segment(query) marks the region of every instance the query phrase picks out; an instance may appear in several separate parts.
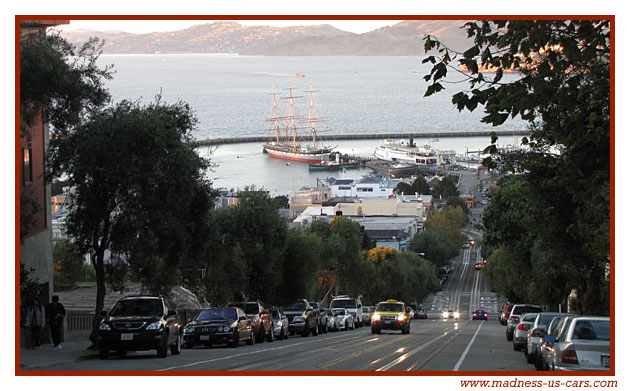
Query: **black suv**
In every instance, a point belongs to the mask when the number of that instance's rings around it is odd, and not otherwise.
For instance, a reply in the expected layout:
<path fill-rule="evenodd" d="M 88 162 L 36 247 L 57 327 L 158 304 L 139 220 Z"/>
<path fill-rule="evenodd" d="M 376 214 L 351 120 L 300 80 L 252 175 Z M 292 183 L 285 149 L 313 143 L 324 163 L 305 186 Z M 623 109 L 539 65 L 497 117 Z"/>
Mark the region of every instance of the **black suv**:
<path fill-rule="evenodd" d="M 129 296 L 118 300 L 108 315 L 104 310 L 101 314 L 104 318 L 99 326 L 98 339 L 101 359 L 107 359 L 110 350 L 114 350 L 123 355 L 128 351 L 143 351 L 157 349 L 157 357 L 166 357 L 168 348 L 171 347 L 171 354 L 180 354 L 182 342 L 182 328 L 176 311 L 169 308 L 164 298 L 160 296 Z"/>

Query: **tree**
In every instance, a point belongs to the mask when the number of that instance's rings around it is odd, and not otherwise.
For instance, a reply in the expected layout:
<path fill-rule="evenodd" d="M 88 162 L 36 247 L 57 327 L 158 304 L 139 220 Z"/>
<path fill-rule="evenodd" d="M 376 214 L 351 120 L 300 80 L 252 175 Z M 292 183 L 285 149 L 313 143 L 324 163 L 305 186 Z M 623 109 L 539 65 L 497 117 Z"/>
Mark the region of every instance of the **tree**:
<path fill-rule="evenodd" d="M 31 128 L 38 116 L 43 115 L 44 119 L 52 125 L 52 133 L 61 134 L 79 124 L 90 110 L 101 106 L 109 101 L 109 93 L 104 87 L 105 80 L 111 79 L 112 68 L 108 66 L 101 69 L 95 64 L 101 53 L 102 42 L 91 38 L 77 50 L 56 33 L 48 34 L 42 30 L 25 34 L 20 37 L 20 123 L 21 143 L 31 144 Z M 42 208 L 27 186 L 20 190 L 20 240 L 23 241 L 32 226 L 35 214 Z"/>
<path fill-rule="evenodd" d="M 53 255 L 53 263 L 54 283 L 55 289 L 64 289 L 73 288 L 76 281 L 77 281 L 82 277 L 83 273 L 82 266 L 84 262 L 83 254 L 78 246 L 67 240 L 57 240 L 54 242 Z"/>
<path fill-rule="evenodd" d="M 459 196 L 459 192 L 456 185 L 450 176 L 445 176 L 435 187 L 432 192 L 433 197 L 438 198 L 447 198 L 455 196 L 455 197 Z"/>
<path fill-rule="evenodd" d="M 64 176 L 77 186 L 66 223 L 68 233 L 83 251 L 91 253 L 97 281 L 97 293 L 94 324 L 91 339 L 96 344 L 96 331 L 105 296 L 105 250 L 125 254 L 129 262 L 142 265 L 152 278 L 166 277 L 171 282 L 177 282 L 179 266 L 188 258 L 189 234 L 194 228 L 193 224 L 204 211 L 194 209 L 200 197 L 208 197 L 209 183 L 203 178 L 208 162 L 195 152 L 190 135 L 196 121 L 189 106 L 181 101 L 171 105 L 162 103 L 158 97 L 155 102 L 145 106 L 127 101 L 93 112 L 87 121 L 62 137 L 51 140 L 48 158 L 49 178 Z"/>
<path fill-rule="evenodd" d="M 422 256 L 436 266 L 440 266 L 446 264 L 450 259 L 459 254 L 459 249 L 461 241 L 455 242 L 450 238 L 447 228 L 439 226 L 424 231 L 415 235 L 410 246 L 413 251 L 418 254 L 424 254 Z"/>
<path fill-rule="evenodd" d="M 405 182 L 401 182 L 397 184 L 395 189 L 393 190 L 397 193 L 403 195 L 408 195 L 415 194 L 414 190 L 411 184 Z"/>
<path fill-rule="evenodd" d="M 533 211 L 533 220 L 546 223 L 539 225 L 540 232 L 532 232 L 536 243 L 548 243 L 567 251 L 567 270 L 563 274 L 578 291 L 580 311 L 587 314 L 606 313 L 609 306 L 608 299 L 609 285 L 604 274 L 610 250 L 610 20 L 513 20 L 509 21 L 480 21 L 467 23 L 465 27 L 475 44 L 463 53 L 455 53 L 430 37 L 425 40 L 425 50 L 437 49 L 440 55 L 427 57 L 424 61 L 434 64 L 425 80 L 431 82 L 425 95 L 431 95 L 442 90 L 451 61 L 456 60 L 471 71 L 463 74 L 472 89 L 453 95 L 453 102 L 459 110 L 473 110 L 483 105 L 485 113 L 482 122 L 498 125 L 517 116 L 529 123 L 530 136 L 523 138 L 522 143 L 527 149 L 512 153 L 502 153 L 495 145 L 496 137 L 492 137 L 491 145 L 485 150 L 494 155 L 484 161 L 485 166 L 523 175 L 530 188 L 528 203 L 536 203 L 539 207 Z M 504 82 L 505 70 L 520 72 L 521 77 L 514 81 Z M 492 77 L 479 71 L 484 68 L 496 71 Z M 498 237 L 499 243 L 508 244 Z"/>
<path fill-rule="evenodd" d="M 447 207 L 457 207 L 461 208 L 465 215 L 467 216 L 469 212 L 469 210 L 466 203 L 461 197 L 455 196 L 449 196 L 447 199 Z"/>
<path fill-rule="evenodd" d="M 424 176 L 420 175 L 413 181 L 412 188 L 414 192 L 423 195 L 427 195 L 431 194 L 431 191 L 429 186 Z"/>

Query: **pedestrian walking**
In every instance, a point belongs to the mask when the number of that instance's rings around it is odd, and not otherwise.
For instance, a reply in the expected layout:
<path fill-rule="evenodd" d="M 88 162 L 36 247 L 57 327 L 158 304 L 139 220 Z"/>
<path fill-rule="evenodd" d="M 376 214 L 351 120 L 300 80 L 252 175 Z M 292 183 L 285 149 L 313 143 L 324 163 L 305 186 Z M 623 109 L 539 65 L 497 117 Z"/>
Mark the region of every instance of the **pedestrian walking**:
<path fill-rule="evenodd" d="M 42 306 L 38 298 L 34 298 L 33 302 L 27 309 L 25 322 L 25 326 L 30 329 L 31 333 L 34 343 L 34 349 L 39 349 L 41 337 L 41 329 L 45 326 L 46 316 L 44 306 Z"/>
<path fill-rule="evenodd" d="M 56 350 L 61 350 L 61 334 L 63 326 L 63 319 L 66 314 L 65 310 L 63 306 L 59 301 L 59 297 L 55 295 L 52 298 L 52 302 L 47 305 L 46 310 L 46 315 L 48 322 L 50 326 L 51 336 Z"/>

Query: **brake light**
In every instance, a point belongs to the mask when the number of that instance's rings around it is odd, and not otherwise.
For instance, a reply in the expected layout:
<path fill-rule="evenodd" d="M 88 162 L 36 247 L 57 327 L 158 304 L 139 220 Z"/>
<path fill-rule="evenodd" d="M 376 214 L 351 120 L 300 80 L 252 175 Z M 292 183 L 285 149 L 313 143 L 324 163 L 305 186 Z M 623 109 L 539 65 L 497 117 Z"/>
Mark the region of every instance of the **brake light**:
<path fill-rule="evenodd" d="M 515 328 L 518 330 L 525 331 L 529 330 L 529 325 L 526 325 L 522 323 L 521 324 L 517 324 L 519 325 Z"/>
<path fill-rule="evenodd" d="M 576 351 L 571 349 L 566 349 L 568 350 L 563 351 L 561 357 L 561 362 L 569 364 L 579 364 L 577 356 Z"/>
<path fill-rule="evenodd" d="M 487 317 L 489 315 L 486 313 L 485 312 L 484 317 Z"/>
<path fill-rule="evenodd" d="M 511 316 L 509 319 L 512 321 L 518 320 L 521 319 L 517 316 Z"/>

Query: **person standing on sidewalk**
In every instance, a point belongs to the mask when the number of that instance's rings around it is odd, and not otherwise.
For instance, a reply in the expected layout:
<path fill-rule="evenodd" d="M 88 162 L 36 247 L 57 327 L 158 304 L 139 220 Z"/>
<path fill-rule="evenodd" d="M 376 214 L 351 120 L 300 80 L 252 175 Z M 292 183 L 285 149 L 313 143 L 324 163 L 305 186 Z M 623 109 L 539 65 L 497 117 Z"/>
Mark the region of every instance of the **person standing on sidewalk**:
<path fill-rule="evenodd" d="M 34 342 L 34 349 L 39 349 L 40 344 L 41 329 L 45 326 L 46 316 L 44 306 L 42 306 L 38 298 L 34 298 L 32 305 L 28 307 L 25 322 L 25 326 L 30 329 L 32 338 Z"/>
<path fill-rule="evenodd" d="M 59 297 L 55 295 L 52 298 L 52 302 L 47 305 L 46 310 L 46 315 L 50 326 L 51 336 L 56 350 L 61 350 L 61 334 L 63 326 L 63 319 L 66 314 L 65 310 L 63 306 L 59 301 Z"/>

